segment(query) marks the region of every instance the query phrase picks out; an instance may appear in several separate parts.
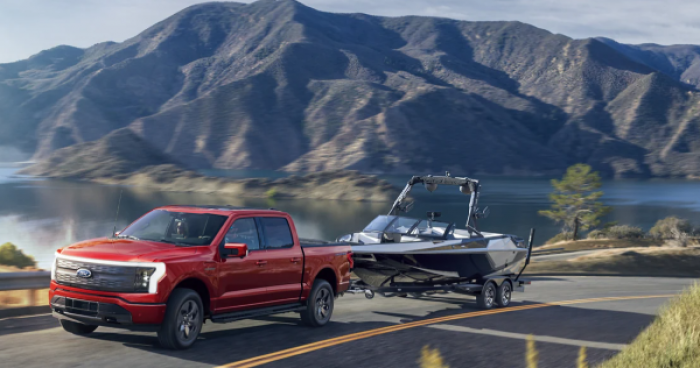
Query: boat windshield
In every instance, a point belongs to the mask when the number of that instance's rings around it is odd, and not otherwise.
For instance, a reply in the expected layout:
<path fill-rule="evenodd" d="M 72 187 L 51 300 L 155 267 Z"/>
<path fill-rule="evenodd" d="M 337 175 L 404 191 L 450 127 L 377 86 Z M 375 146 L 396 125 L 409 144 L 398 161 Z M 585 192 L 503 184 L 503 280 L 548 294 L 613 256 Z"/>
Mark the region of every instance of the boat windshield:
<path fill-rule="evenodd" d="M 190 213 L 173 212 L 162 210 L 155 210 L 145 215 L 130 225 L 117 236 L 121 238 L 127 238 L 135 240 L 143 240 L 159 242 L 170 243 L 181 246 L 186 246 L 209 245 L 222 227 L 228 217 L 210 214 Z"/>
<path fill-rule="evenodd" d="M 381 215 L 374 219 L 362 232 L 380 232 L 393 233 L 406 234 L 421 220 L 403 217 Z"/>
<path fill-rule="evenodd" d="M 445 222 L 432 221 L 432 222 L 430 227 L 427 220 L 423 220 L 411 231 L 411 235 L 441 236 L 445 235 L 445 231 L 449 226 L 449 224 Z"/>

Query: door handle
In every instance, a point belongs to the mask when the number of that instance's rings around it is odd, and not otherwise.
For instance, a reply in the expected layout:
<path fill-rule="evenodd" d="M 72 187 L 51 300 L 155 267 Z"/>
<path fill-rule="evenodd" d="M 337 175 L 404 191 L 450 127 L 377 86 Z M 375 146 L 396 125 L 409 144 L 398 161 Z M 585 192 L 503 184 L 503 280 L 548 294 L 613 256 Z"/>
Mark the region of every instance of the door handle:
<path fill-rule="evenodd" d="M 300 257 L 295 257 L 291 258 L 290 262 L 294 263 L 301 262 L 302 260 L 302 258 Z"/>
<path fill-rule="evenodd" d="M 259 260 L 261 261 L 257 261 L 256 264 L 256 265 L 261 266 L 263 266 L 267 264 L 267 261 Z"/>

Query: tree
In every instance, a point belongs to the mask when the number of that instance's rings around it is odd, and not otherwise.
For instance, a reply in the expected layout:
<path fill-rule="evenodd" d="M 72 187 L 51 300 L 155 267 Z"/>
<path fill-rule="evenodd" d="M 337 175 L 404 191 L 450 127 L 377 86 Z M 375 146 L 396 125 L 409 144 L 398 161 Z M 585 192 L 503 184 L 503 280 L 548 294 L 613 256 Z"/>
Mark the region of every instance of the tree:
<path fill-rule="evenodd" d="M 26 255 L 13 244 L 11 243 L 6 243 L 0 246 L 0 265 L 14 266 L 20 268 L 31 267 L 35 267 L 35 262 L 32 257 Z"/>
<path fill-rule="evenodd" d="M 601 187 L 600 177 L 597 172 L 591 172 L 591 166 L 584 164 L 577 164 L 568 168 L 562 180 L 553 179 L 551 183 L 555 191 L 549 195 L 552 205 L 551 209 L 539 211 L 539 214 L 562 224 L 562 232 L 573 232 L 573 240 L 577 239 L 578 230 L 585 230 L 600 223 L 599 218 L 609 212 L 610 208 L 597 201 L 603 196 L 603 191 L 595 191 Z"/>

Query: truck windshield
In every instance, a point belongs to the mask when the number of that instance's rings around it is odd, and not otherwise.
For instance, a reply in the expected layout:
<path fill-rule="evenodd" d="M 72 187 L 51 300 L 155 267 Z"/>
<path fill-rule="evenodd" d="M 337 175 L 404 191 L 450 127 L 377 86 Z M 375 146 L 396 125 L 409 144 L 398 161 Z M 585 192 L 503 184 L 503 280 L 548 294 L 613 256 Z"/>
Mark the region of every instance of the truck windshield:
<path fill-rule="evenodd" d="M 170 243 L 177 245 L 184 246 L 209 245 L 222 227 L 227 218 L 219 215 L 191 213 L 173 212 L 162 210 L 155 210 L 142 217 L 130 225 L 117 236 L 121 238 L 125 238 Z"/>

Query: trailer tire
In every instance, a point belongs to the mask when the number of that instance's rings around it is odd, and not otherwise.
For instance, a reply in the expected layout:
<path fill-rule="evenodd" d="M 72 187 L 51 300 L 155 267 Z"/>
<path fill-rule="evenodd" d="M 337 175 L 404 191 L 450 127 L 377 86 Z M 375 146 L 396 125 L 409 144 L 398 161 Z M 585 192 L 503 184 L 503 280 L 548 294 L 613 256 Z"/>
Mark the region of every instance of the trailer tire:
<path fill-rule="evenodd" d="M 483 287 L 481 293 L 476 296 L 477 306 L 481 309 L 487 310 L 493 308 L 497 298 L 496 297 L 497 292 L 495 284 L 492 282 L 487 282 Z"/>
<path fill-rule="evenodd" d="M 300 315 L 303 323 L 312 327 L 322 327 L 330 321 L 334 307 L 334 293 L 332 287 L 326 280 L 318 279 L 314 283 L 308 298 L 306 309 L 300 312 Z"/>
<path fill-rule="evenodd" d="M 510 281 L 506 280 L 498 287 L 497 292 L 496 304 L 500 307 L 505 307 L 509 306 L 511 302 L 512 290 L 512 285 Z"/>
<path fill-rule="evenodd" d="M 95 331 L 98 326 L 94 325 L 89 325 L 71 321 L 62 319 L 60 323 L 64 330 L 70 333 L 77 335 L 87 335 Z"/>
<path fill-rule="evenodd" d="M 191 289 L 182 288 L 178 288 L 173 291 L 168 300 L 164 318 L 160 328 L 157 333 L 159 342 L 162 347 L 174 350 L 190 348 L 195 343 L 203 325 L 203 316 L 204 312 L 202 300 L 198 293 Z"/>

